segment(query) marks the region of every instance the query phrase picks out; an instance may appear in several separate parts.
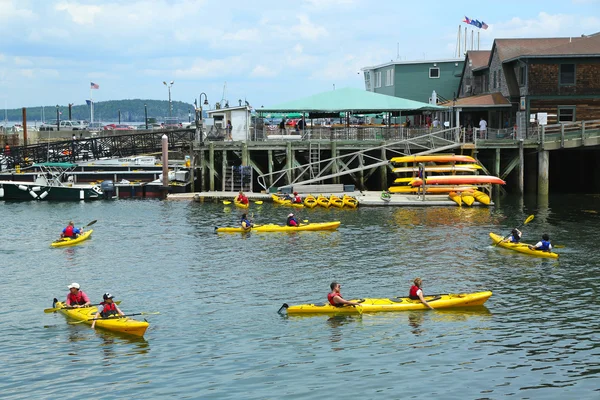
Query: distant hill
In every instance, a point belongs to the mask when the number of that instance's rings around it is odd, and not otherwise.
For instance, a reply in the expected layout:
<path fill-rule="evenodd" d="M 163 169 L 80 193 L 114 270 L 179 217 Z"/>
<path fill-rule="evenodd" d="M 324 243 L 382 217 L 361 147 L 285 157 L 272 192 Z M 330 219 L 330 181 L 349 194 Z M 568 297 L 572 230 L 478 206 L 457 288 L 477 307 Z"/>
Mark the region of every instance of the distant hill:
<path fill-rule="evenodd" d="M 163 121 L 165 117 L 168 117 L 168 101 L 164 100 L 151 100 L 134 99 L 130 100 L 116 100 L 97 102 L 94 105 L 94 121 L 100 122 L 105 121 L 118 121 L 118 112 L 121 111 L 121 122 L 144 122 L 144 105 L 147 105 L 148 118 L 156 118 L 159 122 Z M 188 121 L 188 112 L 191 112 L 194 119 L 194 105 L 178 101 L 172 101 L 172 117 L 178 117 L 182 121 Z M 87 105 L 74 105 L 72 108 L 72 120 L 90 120 L 90 107 Z M 42 107 L 27 107 L 27 119 L 29 123 L 42 120 Z M 22 121 L 22 109 L 12 109 L 7 111 L 7 119 L 10 121 Z M 56 105 L 44 106 L 45 121 L 56 119 Z M 60 105 L 59 109 L 61 113 L 60 118 L 63 120 L 69 118 L 68 111 L 68 106 Z M 4 112 L 0 109 L 0 122 L 4 120 Z"/>

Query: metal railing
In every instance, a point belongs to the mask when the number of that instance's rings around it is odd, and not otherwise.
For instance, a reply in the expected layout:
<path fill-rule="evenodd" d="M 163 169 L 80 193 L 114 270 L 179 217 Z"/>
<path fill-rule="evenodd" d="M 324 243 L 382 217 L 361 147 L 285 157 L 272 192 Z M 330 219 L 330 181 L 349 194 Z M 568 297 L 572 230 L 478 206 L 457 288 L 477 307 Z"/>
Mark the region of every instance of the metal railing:
<path fill-rule="evenodd" d="M 256 128 L 252 128 L 250 138 L 254 141 L 285 140 L 326 140 L 333 141 L 350 140 L 354 141 L 369 140 L 393 140 L 397 141 L 437 132 L 447 131 L 440 128 L 426 128 L 428 127 L 407 128 L 399 126 L 380 126 L 376 127 L 370 126 L 351 126 L 347 127 L 341 126 L 320 126 L 298 130 L 288 127 L 282 130 L 275 126 L 268 126 L 261 129 Z"/>

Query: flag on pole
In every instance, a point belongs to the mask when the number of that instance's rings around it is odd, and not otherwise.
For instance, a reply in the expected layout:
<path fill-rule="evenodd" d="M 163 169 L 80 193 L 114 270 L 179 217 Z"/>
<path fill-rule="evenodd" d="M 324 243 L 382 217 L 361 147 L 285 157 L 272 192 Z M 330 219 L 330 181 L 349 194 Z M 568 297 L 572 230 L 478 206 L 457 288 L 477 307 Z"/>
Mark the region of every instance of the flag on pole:
<path fill-rule="evenodd" d="M 91 83 L 91 89 L 99 89 L 99 85 L 92 82 Z"/>
<path fill-rule="evenodd" d="M 482 20 L 481 24 L 482 24 L 481 28 L 485 30 L 487 30 L 489 26 L 484 22 Z"/>
<path fill-rule="evenodd" d="M 86 100 L 87 105 L 90 106 L 94 103 L 93 102 L 92 100 Z"/>
<path fill-rule="evenodd" d="M 462 21 L 467 24 L 471 24 L 471 20 L 467 17 L 465 15 L 465 19 Z"/>

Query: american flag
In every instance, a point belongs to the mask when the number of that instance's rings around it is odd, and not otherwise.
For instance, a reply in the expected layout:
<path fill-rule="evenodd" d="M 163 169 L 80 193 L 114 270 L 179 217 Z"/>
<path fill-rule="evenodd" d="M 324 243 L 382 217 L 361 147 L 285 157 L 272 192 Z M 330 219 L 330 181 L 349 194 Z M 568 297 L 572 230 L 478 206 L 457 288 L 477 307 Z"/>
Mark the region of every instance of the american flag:
<path fill-rule="evenodd" d="M 92 82 L 91 83 L 91 89 L 99 89 L 99 85 Z"/>
<path fill-rule="evenodd" d="M 484 22 L 482 20 L 481 24 L 482 22 L 482 29 L 487 30 L 489 26 Z"/>

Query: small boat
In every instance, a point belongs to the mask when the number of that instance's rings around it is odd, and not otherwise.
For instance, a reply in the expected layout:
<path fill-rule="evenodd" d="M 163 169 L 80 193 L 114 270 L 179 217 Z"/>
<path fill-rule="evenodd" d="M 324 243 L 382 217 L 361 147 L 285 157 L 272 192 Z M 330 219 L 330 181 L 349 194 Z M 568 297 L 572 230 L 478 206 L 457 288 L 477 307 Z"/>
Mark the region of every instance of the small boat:
<path fill-rule="evenodd" d="M 462 202 L 468 206 L 472 206 L 475 200 L 474 195 L 472 191 L 465 191 L 461 193 L 461 196 Z"/>
<path fill-rule="evenodd" d="M 436 165 L 432 166 L 428 165 L 424 167 L 425 172 L 437 172 L 435 173 L 444 172 L 473 172 L 477 170 L 483 168 L 477 164 L 457 164 L 455 165 Z M 419 173 L 419 167 L 415 166 L 411 167 L 403 167 L 393 168 L 391 172 L 398 173 Z"/>
<path fill-rule="evenodd" d="M 476 186 L 466 185 L 457 186 L 455 185 L 451 185 L 447 186 L 426 186 L 426 193 L 431 194 L 440 194 L 453 192 L 461 192 L 467 190 L 472 190 L 476 189 Z M 416 193 L 421 189 L 417 187 L 403 186 L 391 186 L 388 190 L 392 193 Z"/>
<path fill-rule="evenodd" d="M 329 205 L 332 206 L 340 208 L 343 208 L 344 204 L 343 200 L 338 197 L 339 196 L 331 195 L 329 198 Z"/>
<path fill-rule="evenodd" d="M 428 308 L 419 300 L 413 300 L 406 297 L 397 297 L 393 298 L 374 298 L 356 299 L 351 301 L 356 302 L 360 302 L 361 306 L 349 306 L 337 307 L 333 306 L 328 303 L 316 304 L 306 304 L 289 306 L 285 303 L 279 310 L 287 309 L 287 313 L 291 315 L 298 314 L 355 314 L 364 313 L 387 312 L 409 311 L 416 310 L 425 310 Z M 492 291 L 484 291 L 484 292 L 453 294 L 442 294 L 425 296 L 424 299 L 435 309 L 460 307 L 481 306 L 492 296 Z"/>
<path fill-rule="evenodd" d="M 485 193 L 478 190 L 474 190 L 473 193 L 473 195 L 475 199 L 476 200 L 482 204 L 486 205 L 490 205 L 491 201 L 490 196 Z"/>
<path fill-rule="evenodd" d="M 358 201 L 355 197 L 349 196 L 345 194 L 342 198 L 343 204 L 343 205 L 348 207 L 351 208 L 356 208 L 358 205 Z"/>
<path fill-rule="evenodd" d="M 51 243 L 52 248 L 53 247 L 62 247 L 75 245 L 84 241 L 90 238 L 93 232 L 93 229 L 89 229 L 91 230 L 85 231 L 79 235 L 75 238 L 68 237 L 59 239 Z"/>
<path fill-rule="evenodd" d="M 316 199 L 313 195 L 309 195 L 305 197 L 304 202 L 305 207 L 312 208 L 316 207 L 318 204 Z"/>
<path fill-rule="evenodd" d="M 234 203 L 236 207 L 244 209 L 248 209 L 250 204 L 249 202 L 245 204 L 237 200 L 237 199 L 238 198 L 234 199 Z"/>
<path fill-rule="evenodd" d="M 278 195 L 274 194 L 271 194 L 273 202 L 280 205 L 289 206 L 297 208 L 303 208 L 305 204 L 299 203 L 293 203 L 292 200 L 283 198 Z"/>
<path fill-rule="evenodd" d="M 329 208 L 330 204 L 329 202 L 329 198 L 322 195 L 319 195 L 317 198 L 317 202 L 319 206 L 327 208 Z"/>
<path fill-rule="evenodd" d="M 390 161 L 394 163 L 406 163 L 429 162 L 461 162 L 474 163 L 478 161 L 472 157 L 461 155 L 423 155 L 421 156 L 417 155 L 415 156 L 411 156 L 393 157 Z"/>
<path fill-rule="evenodd" d="M 461 194 L 453 191 L 449 193 L 448 197 L 453 201 L 460 207 L 462 205 L 462 201 Z"/>
<path fill-rule="evenodd" d="M 430 176 L 425 179 L 425 184 L 429 185 L 442 184 L 458 185 L 481 184 L 499 184 L 504 185 L 506 182 L 498 177 L 486 175 L 449 175 L 447 176 Z M 417 178 L 410 184 L 413 186 L 421 186 L 423 183 L 423 179 Z"/>
<path fill-rule="evenodd" d="M 251 232 L 286 232 L 309 231 L 314 231 L 335 230 L 340 226 L 341 222 L 339 221 L 332 221 L 334 222 L 312 223 L 302 223 L 296 227 L 284 225 L 271 224 L 259 225 L 255 225 L 250 229 L 244 229 L 241 227 L 215 227 L 215 233 L 236 233 L 253 231 Z"/>
<path fill-rule="evenodd" d="M 489 235 L 493 242 L 498 246 L 521 253 L 529 255 L 539 257 L 552 258 L 556 259 L 560 256 L 556 253 L 539 250 L 533 250 L 529 249 L 529 245 L 525 243 L 514 243 L 510 242 L 503 237 L 494 233 L 490 233 Z"/>
<path fill-rule="evenodd" d="M 96 326 L 102 329 L 139 336 L 143 336 L 149 325 L 149 323 L 145 321 L 139 321 L 126 317 L 111 317 L 107 318 L 98 318 L 96 321 Z M 65 303 L 59 302 L 54 305 L 55 308 L 60 308 L 59 312 L 67 317 L 78 321 L 82 321 L 86 324 L 91 325 L 94 317 L 98 310 L 96 307 L 89 307 L 70 309 L 65 308 Z"/>
<path fill-rule="evenodd" d="M 396 178 L 394 181 L 394 183 L 409 183 L 413 181 L 417 177 L 403 177 L 401 178 Z"/>

